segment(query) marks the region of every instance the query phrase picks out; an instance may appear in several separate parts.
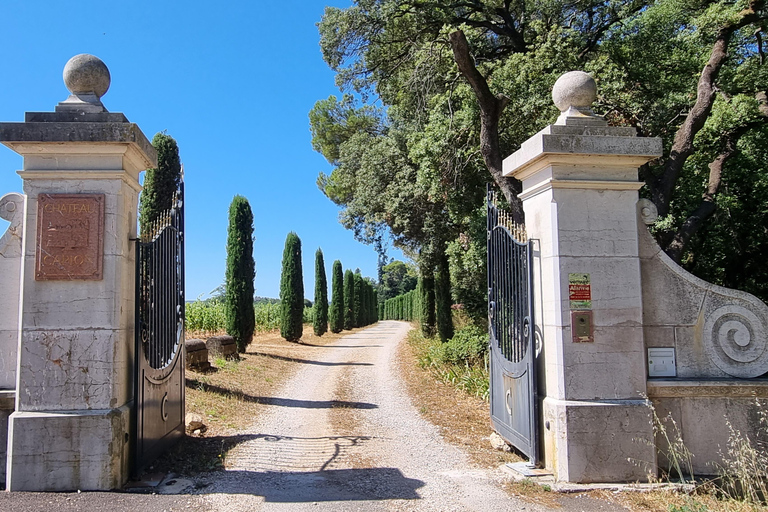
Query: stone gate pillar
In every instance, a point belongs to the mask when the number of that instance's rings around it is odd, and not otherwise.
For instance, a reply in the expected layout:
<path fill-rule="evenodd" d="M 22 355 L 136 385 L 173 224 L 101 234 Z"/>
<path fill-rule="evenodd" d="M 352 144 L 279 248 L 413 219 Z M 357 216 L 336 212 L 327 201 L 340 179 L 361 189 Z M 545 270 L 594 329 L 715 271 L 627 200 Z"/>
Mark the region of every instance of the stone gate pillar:
<path fill-rule="evenodd" d="M 643 318 L 636 204 L 639 187 L 637 167 L 662 154 L 660 138 L 639 138 L 632 127 L 610 127 L 589 109 L 596 96 L 596 82 L 584 72 L 571 72 L 557 80 L 552 96 L 562 113 L 555 125 L 548 126 L 523 144 L 520 150 L 504 160 L 504 174 L 520 179 L 528 239 L 538 239 L 535 294 L 537 322 L 542 342 L 540 385 L 544 461 L 560 481 L 581 482 L 645 480 L 649 469 L 656 471 L 651 413 L 646 400 L 646 372 L 643 335 Z"/>
<path fill-rule="evenodd" d="M 139 172 L 156 165 L 156 152 L 136 124 L 130 123 L 122 113 L 109 113 L 99 100 L 111 83 L 108 69 L 98 58 L 80 54 L 69 61 L 64 71 L 65 82 L 72 95 L 49 113 L 27 113 L 24 123 L 0 123 L 0 142 L 23 156 L 23 169 L 19 172 L 27 199 L 23 227 L 22 297 L 20 303 L 20 332 L 15 412 L 10 416 L 6 489 L 35 491 L 106 490 L 120 487 L 128 478 L 134 351 L 135 249 L 131 239 L 136 237 Z"/>

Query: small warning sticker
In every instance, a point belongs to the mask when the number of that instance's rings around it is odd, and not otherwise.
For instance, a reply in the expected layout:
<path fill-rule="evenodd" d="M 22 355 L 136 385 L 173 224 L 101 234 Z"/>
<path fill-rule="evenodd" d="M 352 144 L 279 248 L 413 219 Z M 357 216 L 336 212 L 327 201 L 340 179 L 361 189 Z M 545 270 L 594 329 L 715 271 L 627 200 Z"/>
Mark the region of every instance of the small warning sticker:
<path fill-rule="evenodd" d="M 574 310 L 583 309 L 592 309 L 591 291 L 590 274 L 582 273 L 569 273 L 569 293 L 570 309 Z"/>

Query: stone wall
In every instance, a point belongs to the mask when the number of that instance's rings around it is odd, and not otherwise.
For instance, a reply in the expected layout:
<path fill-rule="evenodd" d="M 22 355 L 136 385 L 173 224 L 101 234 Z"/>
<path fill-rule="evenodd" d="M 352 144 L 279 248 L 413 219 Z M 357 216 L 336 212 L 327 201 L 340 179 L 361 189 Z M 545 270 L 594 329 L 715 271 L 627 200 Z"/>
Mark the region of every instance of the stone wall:
<path fill-rule="evenodd" d="M 22 248 L 22 227 L 24 212 L 24 197 L 17 193 L 9 193 L 0 198 L 0 217 L 11 223 L 0 239 L 0 304 L 0 390 L 14 389 L 16 381 L 17 351 L 18 339 L 20 287 L 21 258 Z"/>
<path fill-rule="evenodd" d="M 17 359 L 17 349 L 19 341 L 19 312 L 22 235 L 25 201 L 23 195 L 16 193 L 9 193 L 0 198 L 0 217 L 11 223 L 0 239 L 0 483 L 5 483 L 8 428 L 8 418 L 14 409 Z"/>
<path fill-rule="evenodd" d="M 661 250 L 643 223 L 639 223 L 639 243 L 643 292 L 644 334 L 646 348 L 673 348 L 675 361 L 672 375 L 661 377 L 649 376 L 647 388 L 658 418 L 666 425 L 668 436 L 674 440 L 679 433 L 685 445 L 693 454 L 693 470 L 696 475 L 714 474 L 726 451 L 730 432 L 729 424 L 738 432 L 753 439 L 768 435 L 768 429 L 757 418 L 768 400 L 768 306 L 752 295 L 712 284 L 695 277 L 674 262 Z M 657 436 L 656 442 L 660 452 L 659 462 L 664 467 L 667 444 L 663 436 Z"/>

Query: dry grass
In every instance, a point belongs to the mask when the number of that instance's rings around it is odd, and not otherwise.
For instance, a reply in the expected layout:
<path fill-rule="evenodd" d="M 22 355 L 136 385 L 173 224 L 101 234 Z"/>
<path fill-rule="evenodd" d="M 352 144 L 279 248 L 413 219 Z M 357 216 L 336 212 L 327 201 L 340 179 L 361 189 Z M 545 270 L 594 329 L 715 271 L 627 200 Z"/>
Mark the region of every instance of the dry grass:
<path fill-rule="evenodd" d="M 634 511 L 661 512 L 756 512 L 761 511 L 765 512 L 768 508 L 756 506 L 733 500 L 720 500 L 705 488 L 692 495 L 670 491 L 632 492 L 616 493 L 592 493 L 610 501 L 620 504 Z"/>

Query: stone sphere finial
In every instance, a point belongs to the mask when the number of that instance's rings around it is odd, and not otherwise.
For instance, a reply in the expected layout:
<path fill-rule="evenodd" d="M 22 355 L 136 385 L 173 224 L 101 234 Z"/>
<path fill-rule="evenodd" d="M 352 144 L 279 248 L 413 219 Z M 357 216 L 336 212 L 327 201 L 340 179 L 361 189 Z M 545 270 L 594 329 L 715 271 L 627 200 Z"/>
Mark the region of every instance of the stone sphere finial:
<path fill-rule="evenodd" d="M 106 93 L 109 88 L 111 80 L 110 73 L 104 62 L 97 57 L 89 54 L 80 54 L 71 58 L 66 64 L 63 71 L 63 76 L 66 87 L 75 96 L 81 96 L 91 94 L 95 95 L 97 99 L 102 97 Z"/>
<path fill-rule="evenodd" d="M 595 80 L 588 74 L 582 71 L 572 71 L 564 74 L 558 78 L 553 87 L 552 94 L 552 98 L 558 109 L 562 112 L 566 112 L 572 107 L 578 110 L 589 110 L 597 95 L 597 88 Z"/>

